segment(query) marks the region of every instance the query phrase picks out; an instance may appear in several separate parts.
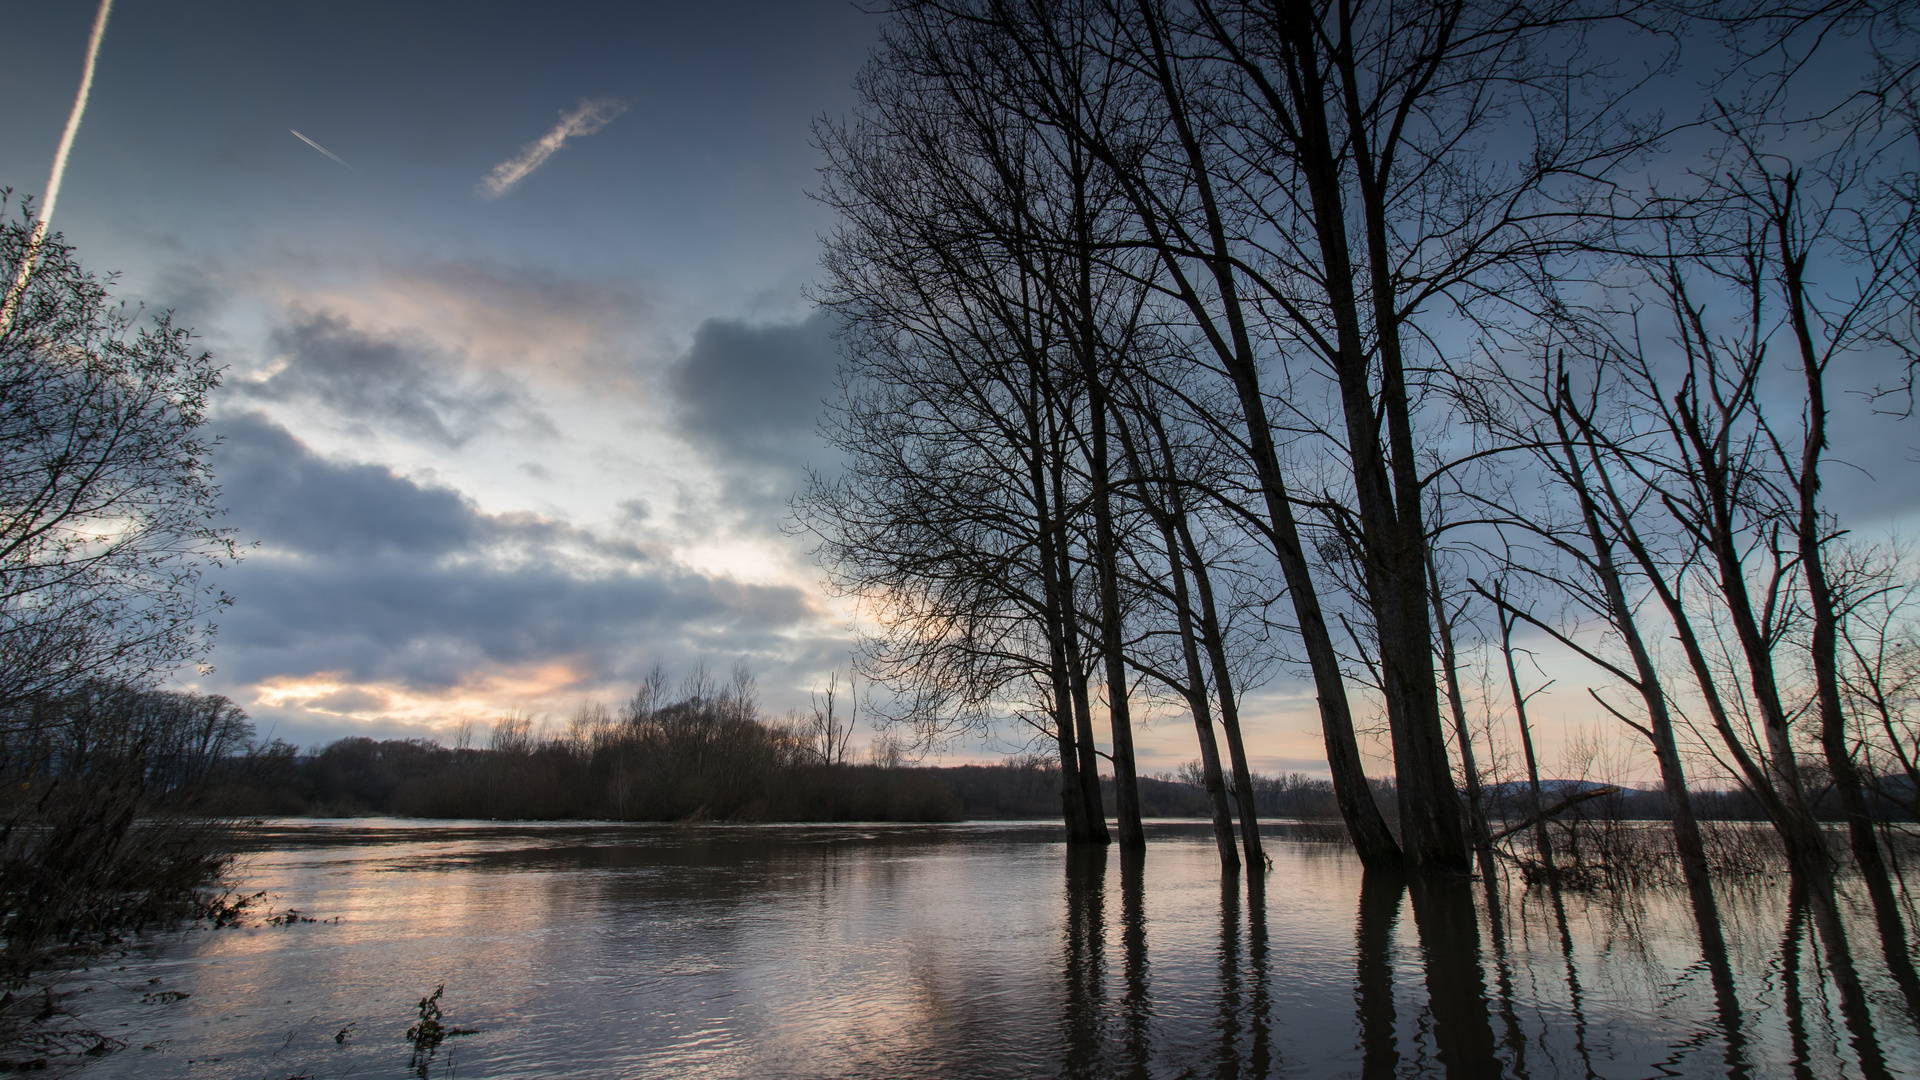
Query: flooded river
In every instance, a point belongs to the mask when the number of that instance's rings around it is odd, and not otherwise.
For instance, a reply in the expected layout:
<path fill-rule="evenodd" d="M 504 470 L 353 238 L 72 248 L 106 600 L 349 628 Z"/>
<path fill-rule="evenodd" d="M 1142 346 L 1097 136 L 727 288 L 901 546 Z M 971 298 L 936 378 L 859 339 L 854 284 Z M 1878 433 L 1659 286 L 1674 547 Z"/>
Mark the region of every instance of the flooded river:
<path fill-rule="evenodd" d="M 456 823 L 367 820 L 272 822 L 255 830 L 239 873 L 246 890 L 321 921 L 168 934 L 82 981 L 74 1005 L 84 1021 L 127 1045 L 80 1068 L 84 1079 L 206 1077 L 452 1077 L 1393 1077 L 1920 1076 L 1920 1027 L 1893 979 L 1857 888 L 1844 901 L 1866 1005 L 1844 1008 L 1826 971 L 1827 952 L 1781 878 L 1741 878 L 1721 890 L 1738 1009 L 1717 992 L 1701 959 L 1683 891 L 1559 895 L 1506 882 L 1490 903 L 1479 883 L 1425 884 L 1366 876 L 1341 846 L 1274 835 L 1263 889 L 1221 875 L 1204 825 L 1154 823 L 1144 859 L 1068 856 L 1056 824 L 778 826 Z M 406 1032 L 437 985 L 443 1025 L 478 1032 L 446 1039 L 428 1062 L 411 1061 Z"/>

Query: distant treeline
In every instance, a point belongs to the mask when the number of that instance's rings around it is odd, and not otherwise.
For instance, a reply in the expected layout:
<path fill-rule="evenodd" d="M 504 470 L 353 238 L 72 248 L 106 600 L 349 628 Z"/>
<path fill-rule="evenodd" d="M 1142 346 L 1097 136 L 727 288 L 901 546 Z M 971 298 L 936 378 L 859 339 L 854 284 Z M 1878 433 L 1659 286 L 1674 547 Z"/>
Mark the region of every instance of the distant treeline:
<path fill-rule="evenodd" d="M 450 748 L 422 740 L 343 739 L 304 754 L 284 745 L 229 761 L 226 776 L 208 801 L 208 809 L 243 816 L 348 816 L 374 814 L 438 818 L 631 820 L 636 821 L 943 821 L 1058 817 L 1060 809 L 1059 771 L 1021 758 L 1010 764 L 933 767 L 863 763 L 823 763 L 793 751 L 776 728 L 755 722 L 757 729 L 736 729 L 702 749 L 698 731 L 673 730 L 581 746 L 562 736 L 517 749 Z M 1180 781 L 1141 778 L 1143 811 L 1153 817 L 1205 817 L 1205 792 Z"/>
<path fill-rule="evenodd" d="M 823 763 L 794 747 L 776 726 L 749 719 L 750 727 L 710 727 L 678 714 L 656 729 L 580 742 L 564 735 L 506 748 L 451 748 L 423 740 L 343 739 L 304 754 L 285 743 L 229 760 L 220 781 L 207 794 L 206 809 L 242 816 L 333 816 L 388 815 L 432 818 L 793 821 L 936 821 L 1053 818 L 1061 811 L 1058 768 L 1037 758 L 1015 758 L 1004 764 L 936 767 L 858 763 Z M 1338 820 L 1339 812 L 1330 780 L 1298 774 L 1253 776 L 1254 794 L 1262 819 Z M 1139 778 L 1144 816 L 1206 818 L 1205 791 L 1178 775 Z M 1663 794 L 1628 788 L 1582 807 L 1585 813 L 1620 820 L 1665 820 Z M 1706 820 L 1763 820 L 1763 811 L 1750 795 L 1734 792 L 1696 792 L 1696 804 Z M 1522 818 L 1522 791 L 1491 800 L 1496 820 Z M 1391 813 L 1396 797 L 1391 779 L 1375 779 L 1375 796 Z M 1105 796 L 1111 804 L 1111 777 L 1104 777 Z"/>
<path fill-rule="evenodd" d="M 1056 817 L 1061 809 L 1059 765 L 1042 755 L 1015 757 L 1004 764 L 925 767 L 904 764 L 883 737 L 869 763 L 848 762 L 845 729 L 829 715 L 769 721 L 759 714 L 748 679 L 721 688 L 696 679 L 678 700 L 667 701 L 658 681 L 645 687 L 617 713 L 589 707 L 558 731 L 540 731 L 524 716 L 498 722 L 486 747 L 350 737 L 309 752 L 278 742 L 226 757 L 210 783 L 195 789 L 198 810 L 246 816 L 346 816 L 375 814 L 437 818 L 630 820 L 635 821 L 929 821 Z M 1339 810 L 1330 780 L 1297 774 L 1252 777 L 1255 803 L 1264 818 L 1339 819 Z M 1150 817 L 1207 817 L 1208 805 L 1195 762 L 1174 773 L 1140 778 L 1141 812 Z M 1659 793 L 1625 790 L 1587 808 L 1620 819 L 1659 819 L 1667 813 Z M 1707 817 L 1746 819 L 1760 817 L 1760 808 L 1742 793 L 1700 793 L 1700 807 Z M 1391 779 L 1375 779 L 1374 796 L 1391 816 L 1396 799 Z M 1519 792 L 1504 809 L 1495 790 L 1495 815 L 1519 817 Z M 1103 793 L 1112 806 L 1111 777 Z"/>

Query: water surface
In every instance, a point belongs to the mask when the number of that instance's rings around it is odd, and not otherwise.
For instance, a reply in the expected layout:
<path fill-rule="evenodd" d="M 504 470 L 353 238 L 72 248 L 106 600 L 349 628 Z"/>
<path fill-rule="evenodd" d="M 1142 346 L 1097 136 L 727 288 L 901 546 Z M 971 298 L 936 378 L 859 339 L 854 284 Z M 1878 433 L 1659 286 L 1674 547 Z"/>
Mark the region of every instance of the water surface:
<path fill-rule="evenodd" d="M 381 820 L 271 822 L 255 830 L 240 873 L 246 890 L 325 921 L 169 934 L 83 984 L 82 1017 L 129 1046 L 81 1068 L 83 1078 L 409 1076 L 408 1028 L 422 996 L 441 984 L 446 1023 L 480 1032 L 448 1040 L 429 1064 L 431 1075 L 467 1077 L 1391 1077 L 1920 1076 L 1920 1033 L 1852 888 L 1844 902 L 1865 1003 L 1844 1009 L 1825 967 L 1829 958 L 1783 878 L 1745 878 L 1722 889 L 1735 1001 L 1709 979 L 1681 891 L 1580 895 L 1504 882 L 1490 898 L 1478 882 L 1428 884 L 1365 875 L 1341 845 L 1295 840 L 1275 826 L 1263 888 L 1221 873 L 1203 825 L 1156 822 L 1145 858 L 1068 855 L 1057 824 L 742 826 L 457 823 Z"/>

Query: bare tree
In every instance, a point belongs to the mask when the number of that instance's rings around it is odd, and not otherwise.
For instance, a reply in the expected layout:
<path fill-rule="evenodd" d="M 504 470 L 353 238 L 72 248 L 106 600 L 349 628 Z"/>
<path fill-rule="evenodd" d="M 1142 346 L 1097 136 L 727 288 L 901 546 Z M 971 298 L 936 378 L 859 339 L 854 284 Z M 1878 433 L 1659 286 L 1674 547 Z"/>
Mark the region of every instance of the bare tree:
<path fill-rule="evenodd" d="M 219 381 L 220 370 L 165 313 L 147 321 L 113 304 L 103 281 L 84 271 L 57 234 L 38 242 L 38 267 L 20 296 L 14 318 L 0 336 L 0 709 L 12 709 L 87 681 L 143 683 L 205 655 L 224 596 L 206 584 L 205 572 L 237 556 L 231 531 L 220 526 L 204 428 L 208 397 Z M 0 262 L 18 266 L 33 242 L 34 219 L 27 211 L 0 224 Z"/>
<path fill-rule="evenodd" d="M 1483 878 L 1490 884 L 1496 873 L 1492 840 L 1480 775 L 1459 677 L 1460 658 L 1456 646 L 1456 628 L 1465 609 L 1465 604 L 1453 605 L 1449 602 L 1433 550 L 1430 545 L 1427 554 L 1430 596 L 1441 672 L 1461 759 L 1462 774 L 1476 859 Z"/>
<path fill-rule="evenodd" d="M 966 55 L 953 49 L 920 55 L 903 44 L 877 64 L 863 85 L 869 111 L 852 127 L 821 131 L 833 160 L 823 197 L 849 219 L 829 249 L 826 300 L 846 318 L 846 391 L 829 433 L 854 459 L 844 478 L 819 480 L 797 506 L 837 582 L 888 610 L 887 631 L 867 646 L 872 673 L 904 693 L 905 713 L 926 725 L 986 723 L 1029 686 L 1062 756 L 1063 809 L 1072 838 L 1105 842 L 1087 679 L 1081 580 L 1091 545 L 1080 530 L 1090 480 L 1066 458 L 1083 450 L 1085 390 L 1060 362 L 1072 340 L 1050 281 L 1058 264 L 1009 207 L 1024 200 L 1035 174 L 1016 135 L 981 122 L 981 86 L 953 80 L 917 80 L 914 64 Z M 1127 734 L 1123 691 L 1114 727 Z"/>
<path fill-rule="evenodd" d="M 831 766 L 845 764 L 858 718 L 858 701 L 851 678 L 847 694 L 849 708 L 844 716 L 839 710 L 838 671 L 831 673 L 827 688 L 811 692 L 809 711 L 799 719 L 797 726 L 801 742 L 820 764 Z"/>
<path fill-rule="evenodd" d="M 1843 646 L 1838 673 L 1842 694 L 1854 724 L 1850 741 L 1859 751 L 1861 780 L 1884 806 L 1896 807 L 1907 817 L 1920 821 L 1920 709 L 1920 620 L 1913 609 L 1920 587 L 1903 545 L 1858 545 L 1835 558 L 1835 590 L 1844 614 L 1840 634 Z"/>

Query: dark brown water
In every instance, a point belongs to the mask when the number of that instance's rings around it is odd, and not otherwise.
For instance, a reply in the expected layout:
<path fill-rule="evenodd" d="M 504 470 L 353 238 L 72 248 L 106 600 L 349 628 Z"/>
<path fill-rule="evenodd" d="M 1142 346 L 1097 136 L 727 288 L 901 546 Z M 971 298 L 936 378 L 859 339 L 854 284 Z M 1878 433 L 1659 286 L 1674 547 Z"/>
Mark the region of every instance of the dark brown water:
<path fill-rule="evenodd" d="M 80 1069 L 85 1078 L 410 1076 L 406 1031 L 422 995 L 444 983 L 445 1023 L 481 1030 L 442 1045 L 431 1075 L 467 1077 L 874 1077 L 1652 1076 L 1859 1077 L 1920 1075 L 1920 1028 L 1891 979 L 1861 899 L 1844 899 L 1864 1002 L 1844 1009 L 1825 966 L 1829 956 L 1780 879 L 1744 879 L 1722 890 L 1738 1011 L 1731 1011 L 1701 962 L 1683 893 L 1654 890 L 1599 896 L 1503 886 L 1497 932 L 1479 883 L 1428 885 L 1366 877 L 1339 846 L 1275 838 L 1263 897 L 1221 874 L 1202 826 L 1154 824 L 1145 859 L 1069 858 L 1054 825 L 652 827 L 359 821 L 274 823 L 258 831 L 243 871 L 246 888 L 331 922 L 193 932 L 161 938 L 116 971 L 95 971 L 78 1003 L 85 1019 L 129 1045 Z"/>

